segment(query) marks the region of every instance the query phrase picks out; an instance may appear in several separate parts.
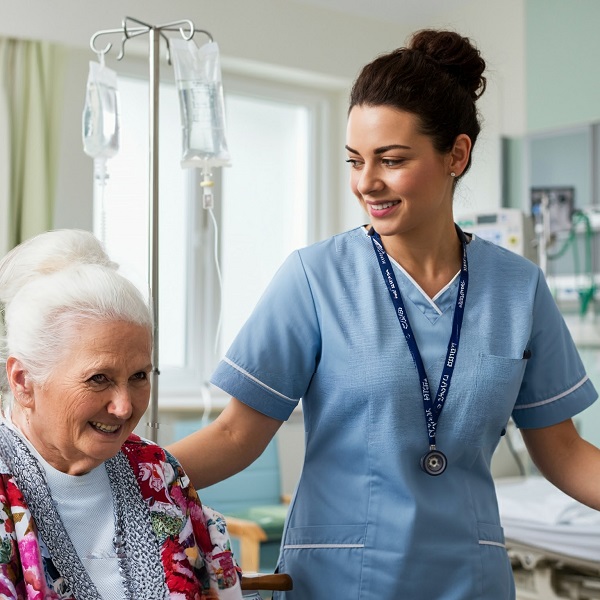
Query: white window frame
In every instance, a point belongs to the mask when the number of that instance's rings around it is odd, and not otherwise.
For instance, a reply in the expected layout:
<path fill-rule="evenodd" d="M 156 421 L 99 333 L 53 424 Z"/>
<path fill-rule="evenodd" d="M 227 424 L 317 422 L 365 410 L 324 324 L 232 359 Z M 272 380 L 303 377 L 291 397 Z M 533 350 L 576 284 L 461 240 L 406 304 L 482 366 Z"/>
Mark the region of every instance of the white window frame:
<path fill-rule="evenodd" d="M 209 212 L 202 208 L 202 201 L 198 192 L 188 195 L 187 247 L 188 255 L 186 313 L 187 328 L 186 332 L 185 367 L 181 369 L 161 368 L 159 355 L 159 408 L 164 411 L 199 407 L 198 401 L 200 396 L 214 407 L 222 406 L 226 401 L 224 395 L 209 385 L 210 376 L 221 357 L 214 352 L 220 306 L 220 293 L 217 269 L 214 259 L 215 243 L 214 227 Z M 333 142 L 338 136 L 339 128 L 334 116 L 341 105 L 338 85 L 331 88 L 292 83 L 283 83 L 237 74 L 229 74 L 224 70 L 223 79 L 225 93 L 305 106 L 309 111 L 309 150 L 307 243 L 315 242 L 335 233 L 339 220 L 335 198 L 343 170 L 340 148 L 333 149 Z M 215 187 L 215 200 L 213 212 L 218 224 L 221 220 L 221 169 L 214 171 Z M 201 175 L 195 168 L 186 172 L 189 189 L 198 190 Z M 120 69 L 119 73 L 126 77 L 140 77 L 139 69 Z M 242 152 L 234 152 L 233 169 L 237 160 L 243 160 Z M 161 80 L 168 81 L 172 74 L 167 74 Z M 194 310 L 199 298 L 200 310 Z M 159 248 L 165 243 L 161 237 Z M 162 326 L 159 321 L 159 339 Z"/>

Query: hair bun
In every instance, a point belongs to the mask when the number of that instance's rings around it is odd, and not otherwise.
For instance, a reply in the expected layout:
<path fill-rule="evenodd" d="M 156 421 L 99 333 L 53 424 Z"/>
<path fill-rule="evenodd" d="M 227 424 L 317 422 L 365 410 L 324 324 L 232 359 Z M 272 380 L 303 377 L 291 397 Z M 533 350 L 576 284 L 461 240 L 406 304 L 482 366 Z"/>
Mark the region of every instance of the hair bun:
<path fill-rule="evenodd" d="M 12 250 L 0 260 L 0 305 L 7 305 L 21 288 L 30 282 L 42 276 L 68 269 L 79 264 L 96 264 L 117 270 L 119 265 L 112 262 L 95 236 L 89 231 L 65 229 L 45 232 L 35 236 L 23 242 Z"/>
<path fill-rule="evenodd" d="M 483 75 L 486 65 L 479 51 L 468 38 L 462 36 L 455 32 L 445 30 L 441 31 L 428 29 L 416 32 L 412 37 L 408 47 L 413 50 L 421 52 L 437 63 L 440 68 L 458 80 L 461 85 L 468 90 L 474 100 L 478 99 L 484 92 L 486 88 L 486 79 Z"/>

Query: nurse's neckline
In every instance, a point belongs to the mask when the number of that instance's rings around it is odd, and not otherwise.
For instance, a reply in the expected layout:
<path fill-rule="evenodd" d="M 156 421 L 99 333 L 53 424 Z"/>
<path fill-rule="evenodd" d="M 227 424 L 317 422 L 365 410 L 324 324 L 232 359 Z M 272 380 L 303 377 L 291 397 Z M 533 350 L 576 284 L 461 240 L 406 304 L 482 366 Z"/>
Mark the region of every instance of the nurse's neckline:
<path fill-rule="evenodd" d="M 459 256 L 457 255 L 450 265 L 448 261 L 450 255 L 447 255 L 436 263 L 429 262 L 427 265 L 417 256 L 408 257 L 408 260 L 400 260 L 399 257 L 385 249 L 391 260 L 405 271 L 428 298 L 432 299 L 436 297 L 440 291 L 455 279 L 461 268 L 462 262 L 462 248 Z M 371 225 L 367 224 L 364 228 L 369 238 L 373 231 Z M 470 241 L 472 236 L 465 234 L 467 245 Z"/>
<path fill-rule="evenodd" d="M 468 244 L 472 241 L 473 237 L 472 233 L 463 232 L 465 236 L 466 242 Z M 365 224 L 364 223 L 363 228 L 367 234 L 369 234 L 372 226 L 369 224 Z"/>

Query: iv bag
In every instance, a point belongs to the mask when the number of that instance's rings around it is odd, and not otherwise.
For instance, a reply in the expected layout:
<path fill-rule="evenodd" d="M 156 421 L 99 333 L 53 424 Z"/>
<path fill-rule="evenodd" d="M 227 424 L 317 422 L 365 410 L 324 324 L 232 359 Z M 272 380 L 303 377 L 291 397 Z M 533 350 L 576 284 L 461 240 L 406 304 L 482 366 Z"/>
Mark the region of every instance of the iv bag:
<path fill-rule="evenodd" d="M 86 92 L 86 97 L 82 120 L 82 129 L 83 145 L 85 153 L 95 159 L 105 159 L 113 157 L 119 150 L 119 122 L 117 80 L 116 72 L 99 63 L 91 61 L 89 71 Z"/>
<path fill-rule="evenodd" d="M 230 162 L 225 133 L 224 104 L 218 45 L 214 42 L 207 43 L 198 48 L 193 41 L 174 38 L 170 41 L 180 106 L 180 112 L 182 124 L 182 167 L 192 167 L 203 168 L 228 166 Z"/>

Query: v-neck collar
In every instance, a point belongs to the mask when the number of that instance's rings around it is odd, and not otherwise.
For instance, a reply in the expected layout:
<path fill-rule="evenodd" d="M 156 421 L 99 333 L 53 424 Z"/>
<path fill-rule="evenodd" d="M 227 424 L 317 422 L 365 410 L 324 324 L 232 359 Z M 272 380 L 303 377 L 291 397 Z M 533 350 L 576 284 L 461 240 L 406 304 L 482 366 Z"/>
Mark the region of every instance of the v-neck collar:
<path fill-rule="evenodd" d="M 456 289 L 460 275 L 460 269 L 455 275 L 433 298 L 429 297 L 421 287 L 403 267 L 394 259 L 388 255 L 391 262 L 400 272 L 407 285 L 401 285 L 401 292 L 404 298 L 408 299 L 426 316 L 433 322 L 447 310 L 453 308 L 456 298 Z"/>
<path fill-rule="evenodd" d="M 403 267 L 387 253 L 392 265 L 397 269 L 400 276 L 398 281 L 404 298 L 412 303 L 427 318 L 433 323 L 448 310 L 453 310 L 458 290 L 458 283 L 460 279 L 460 269 L 454 276 L 433 298 L 429 297 L 421 287 Z M 366 239 L 369 239 L 369 225 L 365 225 L 361 227 Z M 477 237 L 472 234 L 467 246 Z"/>

